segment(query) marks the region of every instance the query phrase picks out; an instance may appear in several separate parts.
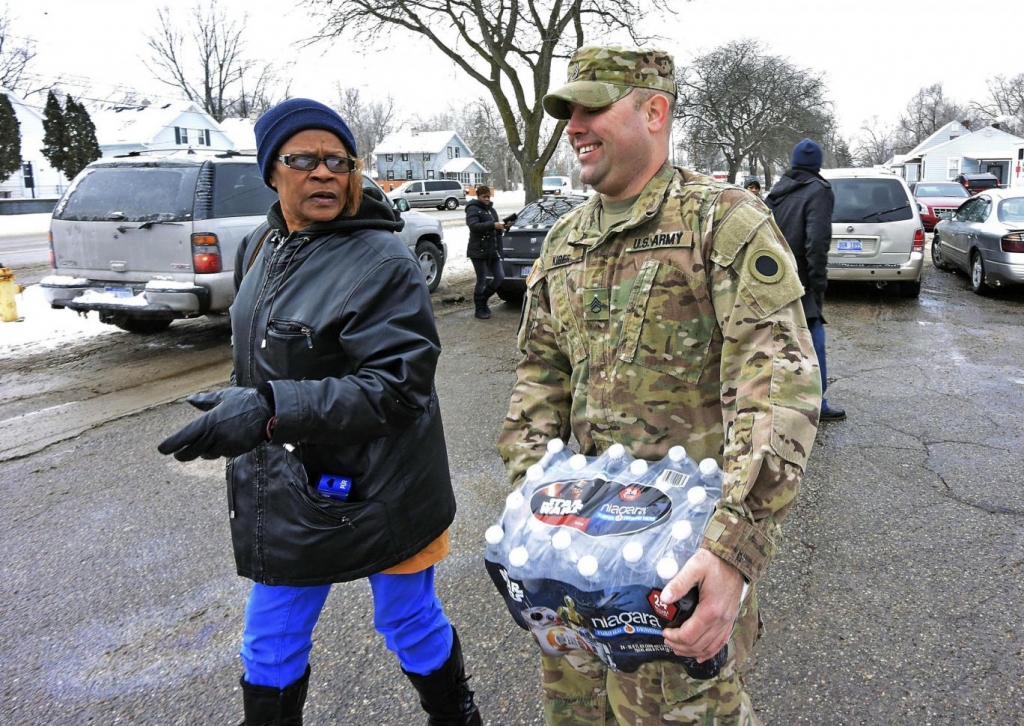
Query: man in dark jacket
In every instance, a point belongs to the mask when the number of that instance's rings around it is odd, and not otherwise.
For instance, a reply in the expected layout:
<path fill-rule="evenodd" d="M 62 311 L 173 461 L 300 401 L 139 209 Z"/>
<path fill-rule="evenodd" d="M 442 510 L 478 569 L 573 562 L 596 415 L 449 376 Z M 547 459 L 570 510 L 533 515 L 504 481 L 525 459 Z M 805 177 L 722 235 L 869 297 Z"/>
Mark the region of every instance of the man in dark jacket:
<path fill-rule="evenodd" d="M 472 262 L 476 276 L 476 282 L 474 290 L 475 317 L 479 319 L 487 319 L 492 316 L 487 301 L 505 279 L 501 257 L 501 243 L 504 224 L 500 221 L 491 201 L 491 192 L 488 186 L 480 185 L 475 190 L 477 198 L 466 205 L 466 221 L 470 234 L 467 250 L 467 256 Z"/>
<path fill-rule="evenodd" d="M 796 258 L 799 277 L 806 291 L 801 300 L 821 370 L 823 396 L 820 420 L 843 420 L 846 415 L 844 410 L 830 405 L 824 397 L 827 382 L 823 307 L 824 295 L 827 288 L 827 262 L 831 236 L 831 223 L 835 197 L 830 184 L 819 174 L 823 157 L 820 145 L 809 139 L 803 139 L 794 146 L 791 155 L 791 167 L 773 188 L 765 200 Z"/>

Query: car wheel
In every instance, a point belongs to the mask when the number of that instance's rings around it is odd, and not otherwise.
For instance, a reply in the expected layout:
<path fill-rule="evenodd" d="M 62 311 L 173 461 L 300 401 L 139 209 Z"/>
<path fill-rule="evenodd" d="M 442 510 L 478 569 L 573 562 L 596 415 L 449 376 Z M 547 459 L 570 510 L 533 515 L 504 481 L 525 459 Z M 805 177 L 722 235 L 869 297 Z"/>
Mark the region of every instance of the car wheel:
<path fill-rule="evenodd" d="M 448 198 L 445 202 L 444 206 L 449 210 L 456 210 L 459 206 L 459 201 L 455 198 Z"/>
<path fill-rule="evenodd" d="M 146 318 L 129 315 L 116 315 L 109 321 L 117 327 L 128 332 L 141 335 L 149 335 L 162 332 L 170 326 L 172 319 L 164 318 Z"/>
<path fill-rule="evenodd" d="M 971 286 L 973 291 L 979 295 L 986 295 L 991 291 L 985 280 L 985 269 L 983 259 L 980 251 L 976 250 L 972 253 L 971 262 Z"/>
<path fill-rule="evenodd" d="M 915 281 L 901 281 L 898 286 L 898 293 L 900 297 L 907 298 L 915 298 L 919 297 L 921 289 L 921 280 Z"/>
<path fill-rule="evenodd" d="M 423 241 L 418 244 L 416 248 L 416 253 L 417 259 L 427 284 L 428 290 L 432 293 L 437 289 L 440 283 L 441 275 L 441 270 L 440 253 L 437 247 L 429 241 Z"/>
<path fill-rule="evenodd" d="M 941 254 L 940 243 L 938 233 L 933 238 L 931 244 L 931 257 L 933 265 L 937 270 L 944 271 L 948 271 L 952 268 L 946 263 Z"/>
<path fill-rule="evenodd" d="M 496 291 L 496 295 L 503 301 L 511 305 L 521 306 L 524 298 L 525 293 L 523 290 L 501 287 Z"/>

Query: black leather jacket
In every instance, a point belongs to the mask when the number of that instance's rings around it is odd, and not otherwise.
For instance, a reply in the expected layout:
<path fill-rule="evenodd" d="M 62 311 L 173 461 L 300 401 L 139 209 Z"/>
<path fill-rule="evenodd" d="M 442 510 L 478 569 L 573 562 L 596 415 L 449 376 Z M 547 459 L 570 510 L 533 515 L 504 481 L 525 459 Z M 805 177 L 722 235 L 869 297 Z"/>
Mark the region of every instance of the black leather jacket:
<path fill-rule="evenodd" d="M 247 273 L 246 239 L 236 261 L 237 296 L 231 308 L 235 384 L 270 392 L 277 418 L 272 441 L 229 461 L 227 472 L 232 536 L 238 574 L 266 584 L 299 586 L 347 581 L 377 573 L 416 554 L 445 531 L 454 519 L 455 505 L 434 378 L 440 347 L 427 286 L 417 262 L 393 232 L 402 226 L 388 206 L 364 195 L 358 216 L 316 224 L 288 236 L 278 203 L 267 214 L 272 230 Z M 316 489 L 322 474 L 352 478 L 351 498 L 344 502 L 324 497 Z"/>
<path fill-rule="evenodd" d="M 772 209 L 775 220 L 786 239 L 796 259 L 799 277 L 806 290 L 801 300 L 807 318 L 823 318 L 822 310 L 827 283 L 827 270 L 828 254 L 832 233 L 832 217 L 834 202 L 834 194 L 830 184 L 818 174 L 812 171 L 797 167 L 787 171 L 764 200 L 767 206 Z"/>
<path fill-rule="evenodd" d="M 466 222 L 470 232 L 466 255 L 471 259 L 490 259 L 496 256 L 500 256 L 501 248 L 502 232 L 495 229 L 494 224 L 499 221 L 498 215 L 492 203 L 485 205 L 476 198 L 466 205 Z"/>

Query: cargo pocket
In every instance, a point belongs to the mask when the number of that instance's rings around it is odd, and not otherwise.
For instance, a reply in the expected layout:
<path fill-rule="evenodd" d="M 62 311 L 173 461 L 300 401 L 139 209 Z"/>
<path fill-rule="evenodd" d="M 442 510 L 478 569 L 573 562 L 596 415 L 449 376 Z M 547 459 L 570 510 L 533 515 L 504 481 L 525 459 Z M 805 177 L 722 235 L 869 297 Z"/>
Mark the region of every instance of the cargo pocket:
<path fill-rule="evenodd" d="M 568 344 L 570 357 L 574 365 L 579 365 L 589 357 L 589 347 L 581 317 L 578 313 L 579 302 L 578 297 L 580 271 L 573 268 L 564 268 L 549 274 L 549 291 L 553 316 L 561 324 L 561 331 Z"/>
<path fill-rule="evenodd" d="M 647 259 L 636 279 L 624 313 L 618 356 L 621 361 L 634 364 L 668 375 L 688 383 L 698 383 L 706 365 L 716 320 L 704 279 L 653 259 Z"/>

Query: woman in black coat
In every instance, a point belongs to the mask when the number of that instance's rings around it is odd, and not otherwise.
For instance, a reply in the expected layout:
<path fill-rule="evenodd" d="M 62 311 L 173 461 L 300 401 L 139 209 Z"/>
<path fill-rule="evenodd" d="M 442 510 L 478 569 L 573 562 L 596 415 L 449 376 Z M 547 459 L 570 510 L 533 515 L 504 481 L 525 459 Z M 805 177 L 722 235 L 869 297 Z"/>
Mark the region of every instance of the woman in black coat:
<path fill-rule="evenodd" d="M 474 290 L 475 317 L 479 319 L 488 319 L 492 314 L 486 302 L 504 280 L 503 264 L 501 260 L 503 224 L 499 219 L 491 201 L 491 190 L 485 184 L 475 188 L 476 199 L 466 205 L 466 221 L 470 234 L 467 250 L 467 255 L 473 263 L 476 276 L 476 284 Z"/>
<path fill-rule="evenodd" d="M 455 505 L 434 378 L 440 345 L 425 280 L 408 248 L 393 234 L 403 226 L 390 207 L 363 193 L 355 140 L 340 114 L 314 100 L 288 99 L 265 113 L 256 123 L 257 159 L 265 182 L 280 196 L 268 214 L 269 233 L 250 235 L 236 259 L 237 294 L 231 309 L 233 348 L 232 388 L 190 397 L 188 401 L 205 413 L 161 443 L 158 450 L 182 461 L 226 457 L 231 530 L 238 574 L 254 580 L 246 607 L 241 652 L 245 724 L 301 725 L 308 680 L 312 634 L 333 583 L 368 578 L 372 592 L 375 625 L 416 690 L 430 723 L 479 726 L 482 720 L 467 686 L 460 644 L 434 591 L 434 565 L 446 556 Z"/>

